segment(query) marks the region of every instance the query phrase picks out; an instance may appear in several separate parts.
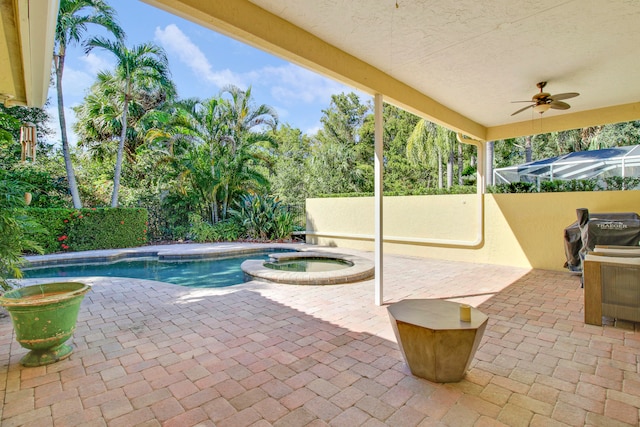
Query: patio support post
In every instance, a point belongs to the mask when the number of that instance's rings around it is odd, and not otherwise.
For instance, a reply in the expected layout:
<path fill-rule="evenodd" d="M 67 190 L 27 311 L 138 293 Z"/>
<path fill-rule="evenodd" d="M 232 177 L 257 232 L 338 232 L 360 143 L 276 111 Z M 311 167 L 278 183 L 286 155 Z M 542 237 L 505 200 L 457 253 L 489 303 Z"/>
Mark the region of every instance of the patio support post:
<path fill-rule="evenodd" d="M 495 176 L 493 167 L 494 159 L 494 141 L 486 141 L 486 156 L 485 187 L 495 185 Z M 479 164 L 478 167 L 482 167 Z"/>
<path fill-rule="evenodd" d="M 375 217 L 374 221 L 375 225 L 374 252 L 375 256 L 375 304 L 379 306 L 383 305 L 383 202 L 383 119 L 383 96 L 380 94 L 376 94 L 374 100 L 375 136 L 375 158 L 374 165 L 375 179 L 374 184 L 375 190 Z"/>

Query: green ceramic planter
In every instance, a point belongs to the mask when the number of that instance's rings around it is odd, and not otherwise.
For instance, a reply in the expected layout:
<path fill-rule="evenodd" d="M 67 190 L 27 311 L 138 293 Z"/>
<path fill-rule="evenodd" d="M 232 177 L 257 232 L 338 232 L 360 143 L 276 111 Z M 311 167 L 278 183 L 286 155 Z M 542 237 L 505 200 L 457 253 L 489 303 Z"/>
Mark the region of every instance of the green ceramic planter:
<path fill-rule="evenodd" d="M 81 302 L 90 287 L 82 283 L 70 282 L 62 282 L 28 286 L 9 291 L 0 297 L 0 305 L 5 307 L 12 319 L 18 343 L 31 351 L 21 359 L 21 364 L 25 366 L 38 366 L 50 364 L 65 358 L 71 354 L 72 347 L 64 343 L 73 335 Z"/>

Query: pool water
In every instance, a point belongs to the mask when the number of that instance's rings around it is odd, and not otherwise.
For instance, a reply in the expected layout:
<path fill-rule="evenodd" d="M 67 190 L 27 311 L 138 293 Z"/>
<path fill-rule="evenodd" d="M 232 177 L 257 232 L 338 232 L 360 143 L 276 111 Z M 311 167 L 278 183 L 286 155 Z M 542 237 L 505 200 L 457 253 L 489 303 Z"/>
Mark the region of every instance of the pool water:
<path fill-rule="evenodd" d="M 319 272 L 332 271 L 344 269 L 352 266 L 353 264 L 347 261 L 335 259 L 317 258 L 310 258 L 306 259 L 300 259 L 281 261 L 270 263 L 265 263 L 264 266 L 275 270 L 301 272 Z"/>
<path fill-rule="evenodd" d="M 269 254 L 276 252 L 292 252 L 284 250 L 276 250 L 250 253 L 231 257 L 176 261 L 160 261 L 156 258 L 144 258 L 126 259 L 108 263 L 75 265 L 64 265 L 27 269 L 22 270 L 24 278 L 75 277 L 105 276 L 110 277 L 125 277 L 152 280 L 190 287 L 208 288 L 223 287 L 245 283 L 245 276 L 240 267 L 241 263 L 248 259 L 269 259 Z"/>

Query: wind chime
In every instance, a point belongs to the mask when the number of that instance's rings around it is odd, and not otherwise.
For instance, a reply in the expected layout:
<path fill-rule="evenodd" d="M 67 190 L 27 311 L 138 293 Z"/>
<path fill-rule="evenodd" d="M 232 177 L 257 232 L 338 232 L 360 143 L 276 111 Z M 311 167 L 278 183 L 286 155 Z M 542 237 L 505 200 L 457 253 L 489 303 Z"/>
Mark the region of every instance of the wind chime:
<path fill-rule="evenodd" d="M 21 160 L 24 162 L 29 157 L 33 163 L 36 159 L 36 147 L 37 143 L 36 130 L 36 126 L 32 123 L 25 123 L 20 129 L 20 141 L 22 149 L 21 152 Z"/>

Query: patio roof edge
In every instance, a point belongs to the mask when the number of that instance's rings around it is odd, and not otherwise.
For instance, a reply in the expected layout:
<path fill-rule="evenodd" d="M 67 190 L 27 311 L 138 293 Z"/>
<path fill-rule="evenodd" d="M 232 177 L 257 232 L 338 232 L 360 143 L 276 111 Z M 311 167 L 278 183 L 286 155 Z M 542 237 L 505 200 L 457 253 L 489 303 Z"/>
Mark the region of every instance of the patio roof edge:
<path fill-rule="evenodd" d="M 488 127 L 486 136 L 488 141 L 500 140 L 538 134 L 602 125 L 636 120 L 640 120 L 640 102 L 633 103 L 565 114 L 547 117 L 543 116 L 539 119 L 524 121 L 512 124 L 492 127 Z"/>
<path fill-rule="evenodd" d="M 231 2 L 187 0 L 141 0 L 147 3 L 194 22 L 289 61 L 351 86 L 371 95 L 383 94 L 385 101 L 446 127 L 478 140 L 486 140 L 486 127 L 447 107 L 414 88 L 407 85 L 365 62 L 343 51 L 308 32 L 246 0 L 235 0 Z"/>

